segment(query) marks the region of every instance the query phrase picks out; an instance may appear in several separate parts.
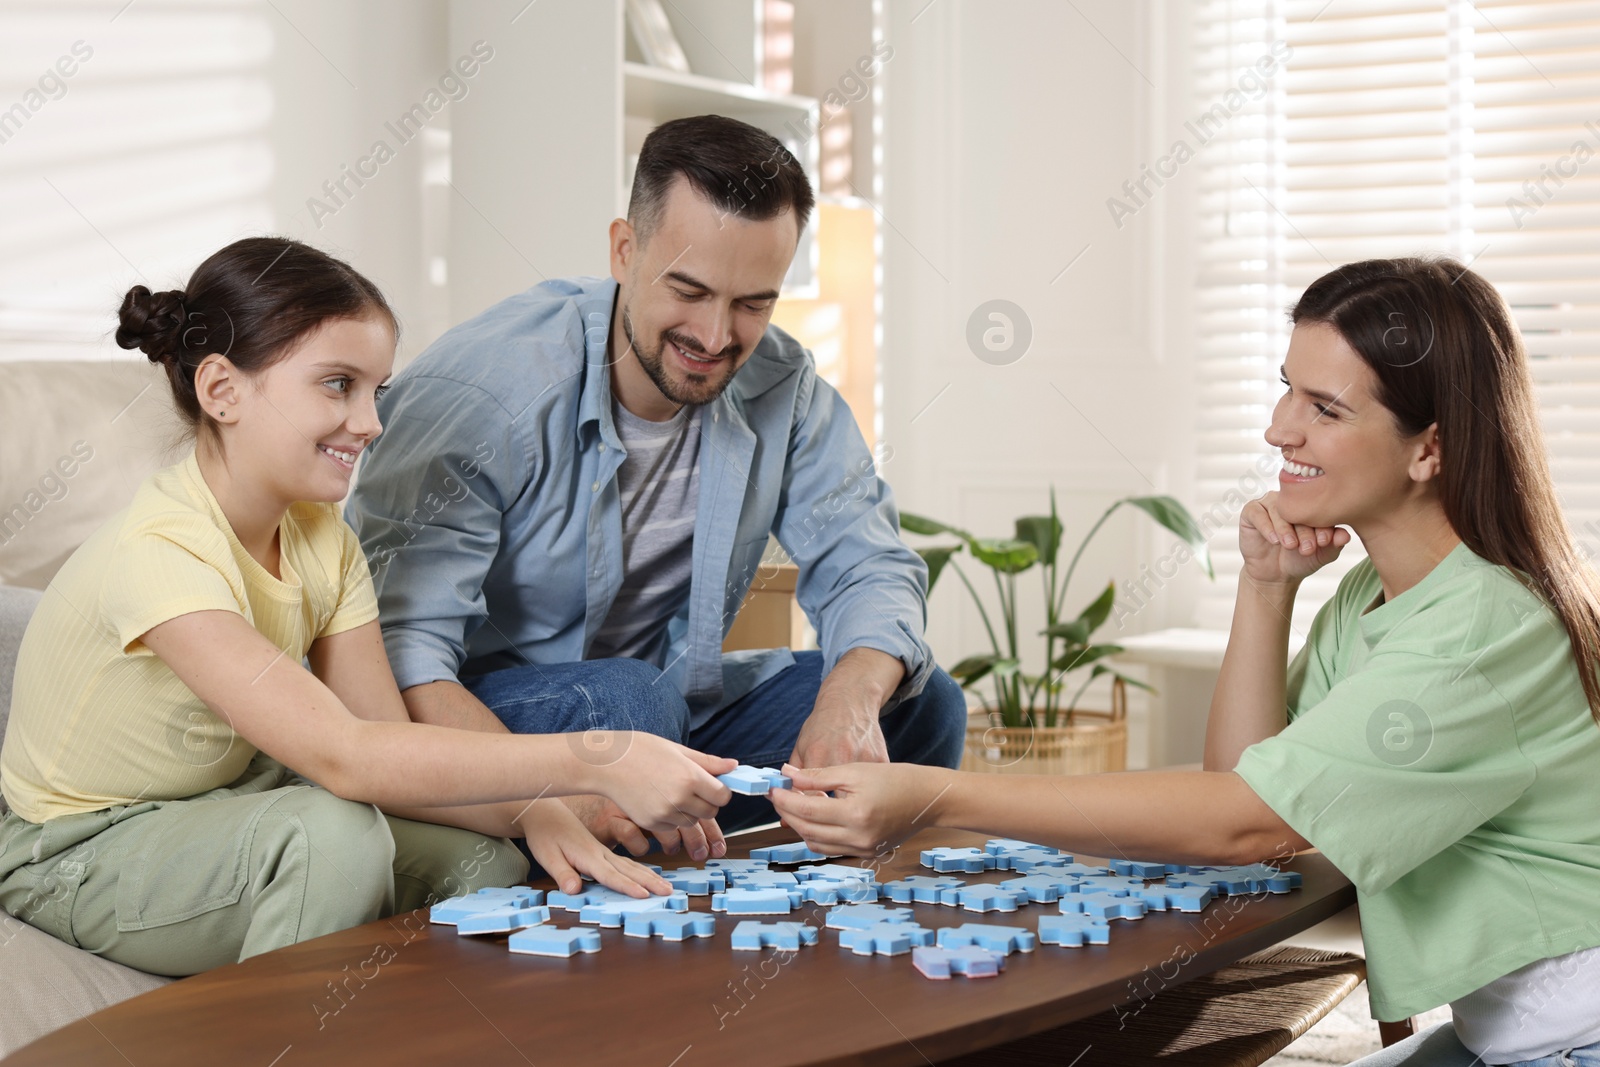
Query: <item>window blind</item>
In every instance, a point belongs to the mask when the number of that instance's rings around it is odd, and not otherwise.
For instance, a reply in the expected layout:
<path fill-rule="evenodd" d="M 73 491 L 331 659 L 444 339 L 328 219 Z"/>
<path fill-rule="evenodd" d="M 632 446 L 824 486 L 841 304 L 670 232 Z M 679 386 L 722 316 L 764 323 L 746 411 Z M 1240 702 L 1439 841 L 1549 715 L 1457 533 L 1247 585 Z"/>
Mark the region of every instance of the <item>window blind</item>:
<path fill-rule="evenodd" d="M 1556 479 L 1570 523 L 1591 553 L 1600 549 L 1600 3 L 1442 0 L 1202 0 L 1196 5 L 1194 82 L 1198 115 L 1227 104 L 1253 63 L 1276 50 L 1286 56 L 1270 82 L 1247 100 L 1196 154 L 1199 186 L 1196 373 L 1202 402 L 1197 430 L 1197 493 L 1212 539 L 1219 580 L 1201 595 L 1197 623 L 1227 628 L 1238 577 L 1237 518 L 1241 504 L 1276 486 L 1276 453 L 1261 438 L 1282 387 L 1276 379 L 1290 333 L 1285 312 L 1310 282 L 1335 266 L 1359 259 L 1433 253 L 1450 254 L 1486 277 L 1508 299 L 1528 349 Z M 1303 587 L 1293 626 L 1303 634 L 1317 608 L 1363 555 L 1358 541 Z"/>
<path fill-rule="evenodd" d="M 199 6 L 174 0 L 21 0 L 0 6 L 0 201 L 6 205 L 0 231 L 0 359 L 103 358 L 122 354 L 108 339 L 122 295 L 134 283 L 160 290 L 181 284 L 203 256 L 244 233 L 272 229 L 270 131 L 273 102 L 268 66 L 274 49 L 270 9 L 255 0 L 222 0 Z"/>

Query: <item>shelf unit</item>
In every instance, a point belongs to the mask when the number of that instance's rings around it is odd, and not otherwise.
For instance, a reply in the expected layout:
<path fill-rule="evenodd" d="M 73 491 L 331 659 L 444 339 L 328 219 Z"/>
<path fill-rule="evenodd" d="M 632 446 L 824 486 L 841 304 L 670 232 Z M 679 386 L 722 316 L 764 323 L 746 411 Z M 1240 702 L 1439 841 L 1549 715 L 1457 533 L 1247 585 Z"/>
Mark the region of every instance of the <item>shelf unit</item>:
<path fill-rule="evenodd" d="M 646 135 L 658 125 L 672 120 L 705 114 L 719 114 L 751 124 L 779 138 L 797 158 L 816 188 L 818 172 L 818 139 L 808 134 L 817 129 L 819 102 L 813 98 L 770 92 L 753 85 L 655 67 L 627 60 L 623 65 L 624 133 L 624 168 L 619 180 L 618 214 L 626 213 L 636 161 Z M 813 297 L 817 295 L 817 225 L 811 225 L 801 235 L 797 253 L 783 286 L 784 297 Z"/>
<path fill-rule="evenodd" d="M 884 17 L 878 0 L 795 0 L 792 63 L 794 93 L 767 90 L 763 30 L 765 0 L 671 0 L 664 6 L 694 74 L 648 66 L 636 50 L 625 16 L 625 0 L 547 0 L 525 7 L 511 23 L 500 0 L 449 0 L 450 54 L 467 54 L 478 41 L 494 47 L 470 96 L 452 105 L 448 179 L 450 318 L 457 322 L 543 279 L 606 272 L 606 223 L 625 212 L 633 158 L 650 129 L 663 120 L 714 112 L 750 122 L 787 142 L 820 190 L 819 168 L 841 139 L 853 177 L 843 196 L 821 195 L 773 321 L 815 352 L 822 374 L 845 394 L 869 443 L 876 439 L 878 354 L 881 324 L 878 214 L 862 197 L 878 196 L 876 136 L 884 73 L 865 78 L 857 72 L 883 37 Z"/>

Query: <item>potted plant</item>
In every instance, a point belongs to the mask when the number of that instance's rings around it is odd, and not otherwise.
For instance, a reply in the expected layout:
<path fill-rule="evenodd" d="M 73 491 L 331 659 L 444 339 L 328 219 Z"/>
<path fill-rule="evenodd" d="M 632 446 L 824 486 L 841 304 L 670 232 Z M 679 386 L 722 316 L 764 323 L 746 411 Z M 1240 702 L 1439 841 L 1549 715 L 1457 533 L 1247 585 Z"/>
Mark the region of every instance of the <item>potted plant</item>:
<path fill-rule="evenodd" d="M 1126 497 L 1113 503 L 1090 528 L 1063 571 L 1058 564 L 1063 532 L 1052 488 L 1049 515 L 1017 518 L 1013 538 L 982 538 L 945 523 L 909 513 L 901 515 L 902 530 L 921 535 L 953 535 L 959 542 L 917 549 L 929 568 L 929 592 L 946 569 L 953 570 L 971 595 L 990 639 L 992 650 L 963 658 L 949 672 L 966 689 L 988 677 L 993 685 L 993 702 L 969 723 L 964 770 L 1083 773 L 1126 768 L 1126 685 L 1151 688 L 1100 661 L 1123 650 L 1118 644 L 1095 644 L 1094 633 L 1109 619 L 1115 603 L 1114 580 L 1074 617 L 1064 616 L 1066 596 L 1079 561 L 1092 538 L 1119 508 L 1131 505 L 1186 542 L 1213 578 L 1205 536 L 1185 506 L 1168 495 Z M 1017 614 L 1017 576 L 1039 567 L 1045 602 L 1042 669 L 1036 675 L 1025 671 Z M 999 600 L 998 627 L 955 557 L 964 551 L 991 571 Z M 1111 712 L 1088 712 L 1075 706 L 1091 682 L 1107 674 L 1114 680 Z M 1076 685 L 1067 700 L 1061 698 L 1069 685 Z"/>

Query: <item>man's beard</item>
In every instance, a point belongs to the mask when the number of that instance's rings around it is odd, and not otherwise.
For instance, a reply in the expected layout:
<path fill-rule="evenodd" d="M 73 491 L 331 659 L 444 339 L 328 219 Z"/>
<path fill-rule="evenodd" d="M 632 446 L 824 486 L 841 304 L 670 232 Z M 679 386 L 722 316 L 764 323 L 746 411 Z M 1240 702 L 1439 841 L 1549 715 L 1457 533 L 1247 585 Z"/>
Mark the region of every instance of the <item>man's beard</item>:
<path fill-rule="evenodd" d="M 691 340 L 670 331 L 664 333 L 653 351 L 648 350 L 639 343 L 634 333 L 628 308 L 624 307 L 622 313 L 622 326 L 627 341 L 637 361 L 661 393 L 674 403 L 681 405 L 704 405 L 716 400 L 732 381 L 733 371 L 725 372 L 720 381 L 713 384 L 708 374 L 689 373 L 685 381 L 675 380 L 668 375 L 664 366 L 665 344 L 670 341 L 692 355 L 705 355 L 704 350 Z M 739 353 L 738 345 L 729 345 L 720 356 L 731 364 L 735 362 Z"/>

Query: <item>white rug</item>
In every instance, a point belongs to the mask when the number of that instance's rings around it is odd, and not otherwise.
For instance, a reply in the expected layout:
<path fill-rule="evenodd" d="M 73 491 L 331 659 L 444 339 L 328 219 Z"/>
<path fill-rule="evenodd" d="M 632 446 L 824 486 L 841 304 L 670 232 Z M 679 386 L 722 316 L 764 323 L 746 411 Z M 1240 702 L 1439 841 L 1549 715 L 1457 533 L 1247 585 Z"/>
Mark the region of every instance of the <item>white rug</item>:
<path fill-rule="evenodd" d="M 1268 1067 L 1301 1067 L 1305 1065 L 1350 1064 L 1381 1049 L 1377 1023 L 1371 1015 L 1366 986 L 1364 982 L 1312 1029 L 1278 1055 L 1267 1061 Z M 1450 1009 L 1444 1006 L 1417 1018 L 1417 1031 L 1451 1020 Z"/>

